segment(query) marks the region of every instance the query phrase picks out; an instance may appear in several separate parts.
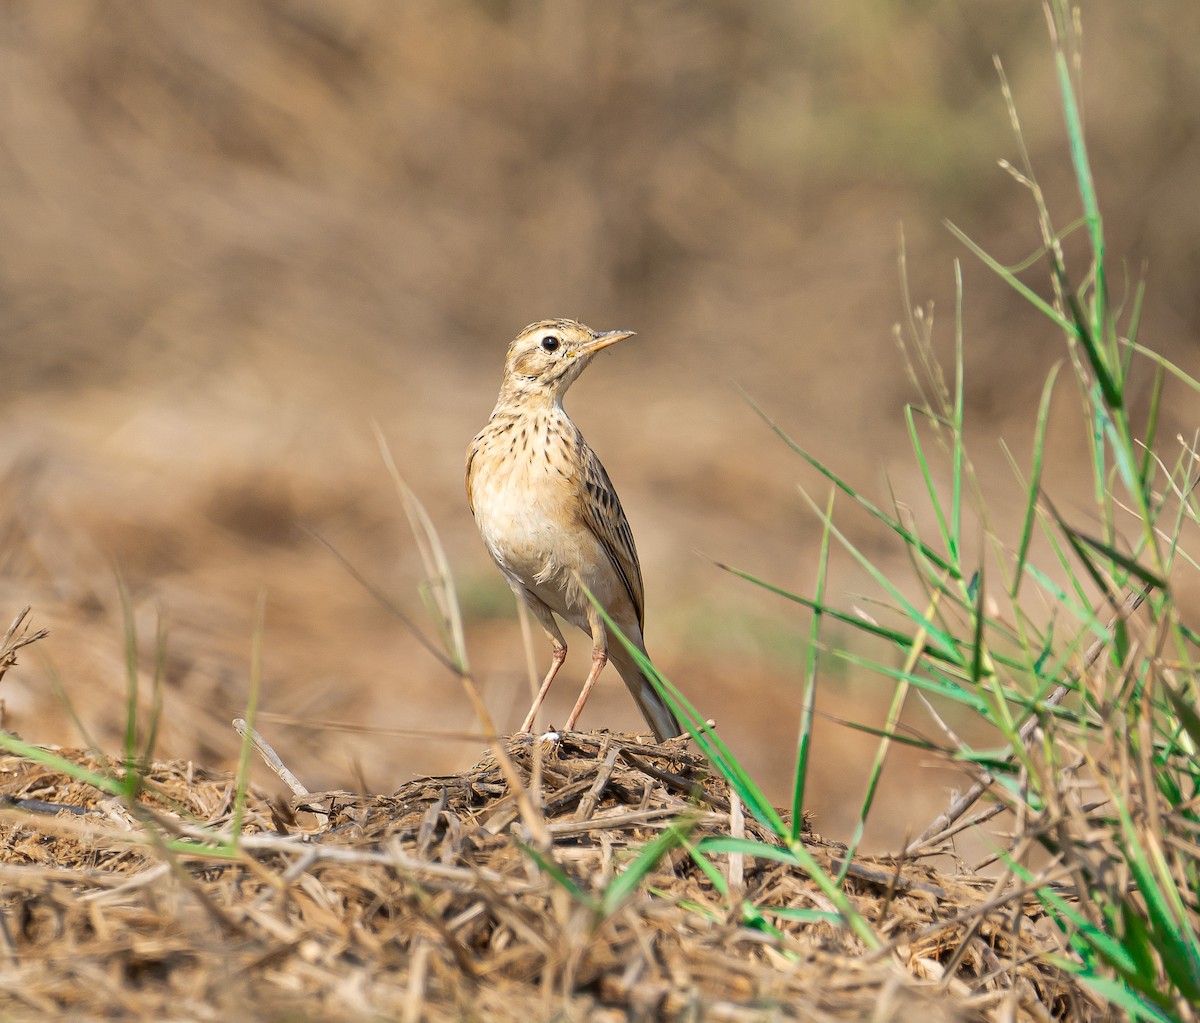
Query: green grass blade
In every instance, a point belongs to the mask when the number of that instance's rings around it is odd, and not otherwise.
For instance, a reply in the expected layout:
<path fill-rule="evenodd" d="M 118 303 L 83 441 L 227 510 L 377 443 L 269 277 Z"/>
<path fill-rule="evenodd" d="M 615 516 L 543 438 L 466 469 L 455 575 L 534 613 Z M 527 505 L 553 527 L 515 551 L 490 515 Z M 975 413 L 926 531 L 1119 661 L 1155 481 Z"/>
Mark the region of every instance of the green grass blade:
<path fill-rule="evenodd" d="M 707 878 L 717 892 L 724 898 L 729 898 L 728 884 L 725 876 L 713 862 L 707 856 L 700 852 L 694 843 L 686 839 L 681 843 L 692 860 Z"/>
<path fill-rule="evenodd" d="M 767 425 L 787 446 L 867 512 L 899 536 L 908 546 L 918 548 L 924 557 L 957 580 L 958 575 L 954 565 L 943 556 L 926 545 L 914 534 L 843 480 L 796 442 L 748 395 L 744 394 L 745 400 Z"/>
<path fill-rule="evenodd" d="M 1200 392 L 1200 380 L 1190 375 L 1179 366 L 1167 359 L 1161 354 L 1138 343 L 1131 343 L 1131 347 L 1140 355 L 1144 356 L 1190 389 Z"/>
<path fill-rule="evenodd" d="M 1104 1001 L 1117 1007 L 1127 1014 L 1130 1019 L 1140 1023 L 1183 1023 L 1180 1019 L 1135 993 L 1118 980 L 1082 971 L 1070 963 L 1064 962 L 1060 963 L 1068 972 L 1073 972 Z"/>
<path fill-rule="evenodd" d="M 117 577 L 118 597 L 122 612 L 126 681 L 125 709 L 126 717 L 123 738 L 124 759 L 127 788 L 126 795 L 131 799 L 135 799 L 138 786 L 137 756 L 138 736 L 137 716 L 139 697 L 138 674 L 138 648 L 135 616 L 130 593 L 122 576 L 118 572 Z"/>
<path fill-rule="evenodd" d="M 1034 886 L 1035 894 L 1049 915 L 1064 932 L 1072 935 L 1072 942 L 1078 950 L 1095 954 L 1123 976 L 1137 976 L 1137 964 L 1117 938 L 1101 930 L 1049 886 Z M 1033 878 L 1029 872 L 1004 852 L 1001 859 L 1023 880 L 1032 884 Z"/>
<path fill-rule="evenodd" d="M 125 784 L 115 778 L 86 769 L 41 747 L 24 741 L 9 733 L 0 731 L 0 747 L 16 755 L 42 765 L 49 769 L 66 775 L 114 796 L 125 796 Z"/>
<path fill-rule="evenodd" d="M 574 900 L 587 907 L 599 916 L 601 912 L 599 902 L 575 882 L 561 865 L 551 856 L 545 854 L 533 846 L 516 839 L 516 843 L 520 849 L 534 861 L 541 873 L 548 877 L 571 895 Z"/>
<path fill-rule="evenodd" d="M 952 425 L 952 492 L 951 529 L 953 544 L 947 546 L 956 562 L 961 558 L 962 510 L 964 467 L 966 457 L 964 431 L 965 416 L 964 409 L 964 346 L 963 323 L 963 291 L 962 268 L 960 260 L 954 259 L 955 281 L 955 356 L 954 417 Z"/>
<path fill-rule="evenodd" d="M 977 684 L 987 676 L 993 675 L 994 671 L 990 667 L 990 659 L 986 656 L 984 634 L 984 626 L 986 619 L 984 599 L 985 599 L 985 573 L 982 557 L 978 574 L 979 584 L 976 591 L 976 600 L 973 617 L 974 634 L 972 639 L 971 682 Z"/>
<path fill-rule="evenodd" d="M 246 723 L 240 750 L 231 825 L 232 841 L 236 845 L 240 839 L 249 784 L 249 776 L 256 715 L 261 685 L 263 639 L 265 630 L 266 592 L 264 588 L 259 592 L 256 602 L 252 642 L 249 686 L 244 717 Z"/>
<path fill-rule="evenodd" d="M 1094 617 L 1092 609 L 1088 603 L 1081 599 L 1083 593 L 1076 585 L 1074 594 L 1067 591 L 1040 568 L 1031 563 L 1027 565 L 1027 570 L 1054 605 L 1063 609 L 1077 622 L 1084 622 Z M 1061 557 L 1058 559 L 1066 565 L 1065 558 Z"/>
<path fill-rule="evenodd" d="M 717 561 L 717 567 L 780 597 L 822 613 L 826 617 L 852 627 L 858 631 L 907 647 L 911 641 L 911 636 L 902 631 L 886 627 L 855 614 L 842 611 L 834 607 L 789 591 L 752 574 Z M 960 663 L 960 658 L 948 657 L 935 647 L 926 644 L 923 654 L 956 665 Z"/>
<path fill-rule="evenodd" d="M 737 853 L 758 858 L 774 860 L 803 870 L 817 885 L 834 906 L 846 924 L 871 949 L 882 948 L 882 942 L 866 920 L 857 910 L 846 894 L 823 869 L 802 842 L 791 842 L 785 847 L 772 846 L 757 841 L 726 836 L 714 836 L 702 840 L 696 847 L 701 853 Z"/>
<path fill-rule="evenodd" d="M 847 847 L 835 882 L 839 887 L 844 884 L 854 857 L 861 843 L 890 745 L 890 736 L 896 729 L 909 689 L 907 682 L 903 681 L 895 689 L 869 775 L 865 792 L 851 840 Z M 910 676 L 919 657 L 924 637 L 923 632 L 918 631 L 907 657 L 903 670 L 904 677 Z M 931 604 L 930 613 L 936 608 Z"/>
<path fill-rule="evenodd" d="M 1165 679 L 1160 678 L 1158 681 L 1179 718 L 1181 726 L 1191 740 L 1194 748 L 1200 749 L 1200 715 L 1190 701 L 1188 700 Z"/>
<path fill-rule="evenodd" d="M 937 696 L 959 703 L 983 717 L 991 714 L 990 705 L 975 691 L 963 685 L 965 673 L 962 680 L 950 680 L 940 673 L 931 678 L 915 673 L 906 673 L 900 669 L 847 650 L 835 649 L 830 654 L 836 658 L 885 679 L 898 683 L 908 684 Z M 1016 701 L 1025 706 L 1025 699 L 1019 696 Z"/>
<path fill-rule="evenodd" d="M 1035 308 L 1041 312 L 1062 330 L 1074 335 L 1075 328 L 1072 322 L 1063 316 L 1051 305 L 977 244 L 963 231 L 951 222 L 946 221 L 946 227 L 961 242 L 982 262 L 1007 283 Z"/>
<path fill-rule="evenodd" d="M 1143 442 L 1144 449 L 1139 480 L 1143 492 L 1150 492 L 1155 465 L 1154 449 L 1159 421 L 1165 373 L 1163 366 L 1156 366 Z"/>
<path fill-rule="evenodd" d="M 1065 51 L 1060 45 L 1055 51 L 1055 65 L 1071 154 L 1089 236 L 1092 244 L 1092 270 L 1096 278 L 1093 291 L 1095 298 L 1094 316 L 1089 325 L 1088 333 L 1093 336 L 1099 335 L 1106 320 L 1107 287 L 1105 276 L 1105 252 L 1102 221 L 1085 141 L 1081 114 Z M 1101 361 L 1095 361 L 1092 366 L 1103 388 L 1109 368 Z M 1111 408 L 1121 407 L 1121 395 L 1109 379 L 1114 393 L 1106 395 Z"/>
<path fill-rule="evenodd" d="M 152 684 L 152 699 L 144 744 L 139 757 L 139 770 L 143 775 L 149 772 L 161 722 L 168 661 L 168 633 L 164 611 L 160 606 L 156 623 L 155 662 Z"/>
<path fill-rule="evenodd" d="M 811 744 L 818 673 L 819 641 L 823 612 L 819 609 L 823 604 L 827 576 L 830 545 L 830 530 L 825 526 L 818 556 L 818 571 L 815 589 L 815 607 L 812 614 L 808 647 L 806 651 L 805 684 L 797 745 L 796 764 L 792 789 L 792 802 L 791 839 L 799 840 L 802 832 L 806 785 Z M 828 504 L 826 522 L 832 517 L 836 491 L 831 491 Z"/>
<path fill-rule="evenodd" d="M 585 593 L 599 612 L 608 630 L 627 650 L 707 758 L 739 795 L 745 805 L 761 823 L 782 839 L 787 838 L 791 831 L 770 802 L 723 740 L 683 695 L 656 667 L 638 647 L 631 643 L 591 592 L 583 587 Z"/>
<path fill-rule="evenodd" d="M 1123 946 L 1133 962 L 1137 975 L 1154 980 L 1157 975 L 1158 966 L 1150 931 L 1141 915 L 1134 910 L 1128 899 L 1123 899 L 1120 904 L 1120 920 L 1118 924 Z"/>
<path fill-rule="evenodd" d="M 828 924 L 840 927 L 845 926 L 845 922 L 838 914 L 825 911 L 795 907 L 760 906 L 759 911 L 765 915 L 778 917 L 787 920 L 808 924 Z"/>
<path fill-rule="evenodd" d="M 699 824 L 699 815 L 685 815 L 674 822 L 652 841 L 645 844 L 631 863 L 608 884 L 599 901 L 599 912 L 602 917 L 607 917 L 617 910 L 636 889 L 641 886 L 647 876 L 670 851 L 682 845 Z"/>
<path fill-rule="evenodd" d="M 944 513 L 931 472 L 916 426 L 911 405 L 906 405 L 904 412 L 910 443 L 914 453 L 926 492 L 934 512 L 940 535 L 943 543 L 953 559 L 958 559 L 957 537 L 951 524 Z"/>
<path fill-rule="evenodd" d="M 886 640 L 906 650 L 913 642 L 911 634 L 884 626 L 878 623 L 789 591 L 752 574 L 720 562 L 715 562 L 718 568 L 776 595 L 814 610 L 820 610 L 823 616 L 847 625 L 867 635 Z M 921 651 L 923 656 L 946 666 L 961 670 L 963 679 L 967 677 L 966 661 L 963 656 L 948 657 L 938 648 L 926 644 Z M 1027 665 L 1022 661 L 994 651 L 992 657 L 996 664 L 1020 670 Z M 870 663 L 855 660 L 855 656 L 843 650 L 833 649 L 834 656 L 856 663 Z M 1051 583 L 1047 576 L 1047 582 L 1065 601 L 1069 596 Z M 880 667 L 880 674 L 890 675 L 890 669 Z M 1041 672 L 1039 678 L 1052 677 Z M 915 684 L 924 684 L 914 679 Z"/>
<path fill-rule="evenodd" d="M 1162 591 L 1167 589 L 1168 583 L 1162 576 L 1142 565 L 1133 558 L 1123 553 L 1108 543 L 1068 526 L 1063 523 L 1062 527 L 1069 540 L 1076 541 L 1091 548 L 1106 557 L 1145 584 Z M 1078 554 L 1080 548 L 1076 547 Z"/>
<path fill-rule="evenodd" d="M 914 625 L 918 629 L 923 629 L 940 649 L 943 656 L 956 663 L 961 663 L 961 657 L 956 642 L 947 631 L 921 612 L 853 542 L 827 518 L 822 510 L 816 505 L 805 491 L 800 491 L 814 512 L 826 522 L 833 535 L 843 547 Z M 948 573 L 960 578 L 955 569 L 947 569 Z"/>
<path fill-rule="evenodd" d="M 1054 386 L 1062 365 L 1060 361 L 1052 368 L 1043 387 L 1036 420 L 1031 473 L 1026 489 L 1028 496 L 1019 542 L 1010 596 L 1015 601 L 1018 597 L 1026 566 L 1034 526 L 1038 495 L 1040 491 L 1044 459 L 1046 435 Z"/>
<path fill-rule="evenodd" d="M 54 664 L 44 652 L 38 651 L 41 663 L 49 682 L 52 693 L 56 701 L 65 711 L 89 751 L 96 756 L 103 756 L 101 749 L 78 713 L 65 688 L 61 676 Z"/>
<path fill-rule="evenodd" d="M 718 893 L 726 900 L 730 899 L 729 887 L 725 877 L 711 860 L 697 849 L 694 845 L 684 838 L 682 843 L 692 860 L 705 875 Z M 766 919 L 764 912 L 776 912 L 773 908 L 762 909 L 742 899 L 739 907 L 730 907 L 739 910 L 742 921 L 748 926 L 770 935 L 781 942 L 786 936 Z M 719 918 L 713 914 L 708 904 L 694 904 L 694 911 L 717 923 Z M 781 953 L 791 961 L 795 958 L 794 953 L 786 949 L 780 949 Z M 828 915 L 839 925 L 844 925 L 842 918 L 835 913 Z"/>
<path fill-rule="evenodd" d="M 1159 954 L 1166 974 L 1185 999 L 1200 1005 L 1200 938 L 1189 925 L 1187 912 L 1180 899 L 1175 882 L 1160 854 L 1156 855 L 1154 847 L 1147 850 L 1125 805 L 1118 800 L 1117 808 L 1120 821 L 1126 862 L 1130 867 L 1147 914 L 1153 943 Z"/>

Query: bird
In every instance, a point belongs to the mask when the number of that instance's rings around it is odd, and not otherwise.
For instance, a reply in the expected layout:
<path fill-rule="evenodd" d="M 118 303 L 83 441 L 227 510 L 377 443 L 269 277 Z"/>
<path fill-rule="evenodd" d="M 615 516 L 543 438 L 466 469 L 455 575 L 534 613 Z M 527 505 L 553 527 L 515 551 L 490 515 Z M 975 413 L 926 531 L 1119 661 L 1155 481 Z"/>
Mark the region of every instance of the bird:
<path fill-rule="evenodd" d="M 620 640 L 609 631 L 587 592 L 593 595 L 625 637 L 644 654 L 644 593 L 642 572 L 628 520 L 606 470 L 562 406 L 567 390 L 599 352 L 636 334 L 629 330 L 596 331 L 572 319 L 545 319 L 529 325 L 516 335 L 507 350 L 499 395 L 488 422 L 467 447 L 466 488 L 469 507 L 485 545 L 517 598 L 525 604 L 551 641 L 552 661 L 520 731 L 528 732 L 566 656 L 567 645 L 555 615 L 592 637 L 592 666 L 564 730 L 572 731 L 605 664 L 612 661 L 659 742 L 683 734 L 678 720 Z"/>

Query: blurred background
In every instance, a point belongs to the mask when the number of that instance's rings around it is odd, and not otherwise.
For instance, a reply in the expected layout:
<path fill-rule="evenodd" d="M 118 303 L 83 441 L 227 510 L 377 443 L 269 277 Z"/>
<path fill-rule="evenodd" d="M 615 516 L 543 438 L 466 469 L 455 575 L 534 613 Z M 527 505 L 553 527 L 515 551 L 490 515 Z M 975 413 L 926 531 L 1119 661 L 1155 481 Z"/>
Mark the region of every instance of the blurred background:
<path fill-rule="evenodd" d="M 3 680 L 4 726 L 35 742 L 82 742 L 54 689 L 57 678 L 96 743 L 117 753 L 126 709 L 118 570 L 130 588 L 149 678 L 157 617 L 165 620 L 169 650 L 159 754 L 231 768 L 239 743 L 228 722 L 245 711 L 256 594 L 267 592 L 262 708 L 264 733 L 307 786 L 392 789 L 413 775 L 450 772 L 475 762 L 483 743 L 438 734 L 479 730 L 462 688 L 308 531 L 315 531 L 433 634 L 420 602 L 421 562 L 371 430 L 378 423 L 399 467 L 434 519 L 456 575 L 474 671 L 499 728 L 516 728 L 528 703 L 528 674 L 513 601 L 475 533 L 463 496 L 463 452 L 492 409 L 507 341 L 529 321 L 561 315 L 640 336 L 597 360 L 567 402 L 619 489 L 642 555 L 649 650 L 783 802 L 794 755 L 808 615 L 720 571 L 719 560 L 811 594 L 821 527 L 797 486 L 824 502 L 828 487 L 771 433 L 740 393 L 743 389 L 795 438 L 880 503 L 918 493 L 902 412 L 915 394 L 892 334 L 905 312 L 898 265 L 902 225 L 912 300 L 935 303 L 938 345 L 953 351 L 955 257 L 963 258 L 967 412 L 997 531 L 1011 537 L 1021 497 L 999 439 L 1027 463 L 1034 409 L 1062 339 L 950 236 L 952 220 L 1004 262 L 1018 263 L 1040 244 L 1030 196 L 997 163 L 1019 158 L 992 59 L 1004 60 L 1035 166 L 1060 229 L 1079 216 L 1041 2 L 1020 2 L 503 2 L 62 0 L 0 9 L 0 631 L 25 603 L 50 634 Z M 1152 4 L 1089 5 L 1084 13 L 1084 109 L 1110 252 L 1148 282 L 1141 339 L 1199 373 L 1200 8 L 1191 0 Z M 811 793 L 819 831 L 844 839 L 858 806 L 874 742 L 822 717 Z M 900 749 L 886 777 L 869 842 L 885 846 L 926 825 L 962 778 Z M 891 693 L 885 682 L 829 660 L 822 665 L 822 711 L 878 726 Z M 1089 515 L 1070 387 L 1047 481 L 1062 509 Z M 584 727 L 641 728 L 633 703 L 610 671 L 584 713 Z M 907 578 L 903 551 L 846 506 L 839 522 L 888 572 Z M 561 722 L 589 665 L 587 640 L 578 635 L 546 715 Z M 862 571 L 836 558 L 829 599 L 850 608 L 872 591 Z M 1168 387 L 1163 437 L 1196 428 L 1184 391 Z M 549 649 L 535 638 L 539 674 Z"/>

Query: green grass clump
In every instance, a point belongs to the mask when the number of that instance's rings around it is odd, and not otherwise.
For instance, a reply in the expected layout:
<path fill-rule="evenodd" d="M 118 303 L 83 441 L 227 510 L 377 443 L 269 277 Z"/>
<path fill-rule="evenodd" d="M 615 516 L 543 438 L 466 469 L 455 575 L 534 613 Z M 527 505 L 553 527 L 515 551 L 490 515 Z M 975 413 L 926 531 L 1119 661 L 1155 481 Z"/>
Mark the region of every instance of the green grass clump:
<path fill-rule="evenodd" d="M 771 424 L 772 428 L 834 488 L 827 503 L 809 502 L 826 526 L 814 595 L 799 595 L 738 570 L 732 572 L 812 610 L 810 657 L 794 779 L 792 823 L 785 825 L 731 753 L 671 684 L 644 665 L 695 738 L 753 813 L 777 835 L 782 847 L 769 853 L 732 839 L 701 842 L 699 852 L 737 850 L 790 859 L 811 873 L 799 842 L 822 630 L 832 621 L 898 649 L 895 661 L 884 662 L 829 643 L 828 655 L 880 676 L 895 688 L 881 739 L 841 878 L 816 876 L 844 919 L 869 946 L 878 941 L 870 926 L 837 900 L 841 882 L 858 847 L 890 744 L 900 741 L 943 755 L 967 769 L 974 784 L 906 850 L 909 855 L 928 854 L 968 827 L 982 833 L 1009 878 L 1029 887 L 1064 936 L 1060 964 L 1133 1019 L 1194 1021 L 1200 999 L 1200 679 L 1194 658 L 1200 636 L 1176 598 L 1177 569 L 1196 570 L 1196 555 L 1185 548 L 1199 522 L 1197 440 L 1162 441 L 1158 430 L 1168 392 L 1199 408 L 1200 383 L 1138 340 L 1142 287 L 1125 309 L 1113 299 L 1103 229 L 1080 116 L 1077 14 L 1058 0 L 1050 7 L 1055 70 L 1083 216 L 1063 232 L 1056 228 L 1022 140 L 1019 120 L 1001 68 L 1001 81 L 1021 155 L 1019 166 L 1003 164 L 1032 197 L 1044 246 L 1019 268 L 1006 267 L 951 224 L 966 246 L 1059 330 L 1066 357 L 1045 379 L 1028 463 L 1008 453 L 1025 506 L 1016 538 L 1005 540 L 993 526 L 967 449 L 962 322 L 958 316 L 953 378 L 948 382 L 933 355 L 933 316 L 913 307 L 898 332 L 923 399 L 905 409 L 905 425 L 930 513 L 924 520 L 899 506 L 881 507 Z M 1052 397 L 1073 388 L 1090 467 L 1092 507 L 1063 514 L 1045 470 Z M 912 578 L 892 579 L 834 524 L 834 494 L 881 522 L 907 554 Z M 826 569 L 831 538 L 853 557 L 879 589 L 881 611 L 869 619 L 827 602 Z M 943 731 L 938 740 L 918 739 L 896 727 L 914 692 Z M 989 737 L 985 749 L 970 745 L 945 723 L 937 708 L 955 704 Z M 1063 245 L 1069 234 L 1087 242 L 1082 274 L 1069 268 Z M 1044 296 L 1018 275 L 1038 262 L 1048 270 L 1049 294 Z M 1007 811 L 1004 834 L 982 827 Z"/>

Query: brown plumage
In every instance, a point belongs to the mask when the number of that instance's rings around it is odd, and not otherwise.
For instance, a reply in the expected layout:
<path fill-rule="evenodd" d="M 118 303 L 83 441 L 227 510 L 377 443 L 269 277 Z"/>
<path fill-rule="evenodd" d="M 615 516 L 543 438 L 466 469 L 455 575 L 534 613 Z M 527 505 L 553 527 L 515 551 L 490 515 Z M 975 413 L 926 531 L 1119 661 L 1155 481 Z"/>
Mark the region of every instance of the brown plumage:
<path fill-rule="evenodd" d="M 553 643 L 553 661 L 521 729 L 527 732 L 566 654 L 566 643 L 555 619 L 556 614 L 593 637 L 593 667 L 564 728 L 572 730 L 606 661 L 613 661 L 658 740 L 681 734 L 679 723 L 619 640 L 612 638 L 583 588 L 591 591 L 621 631 L 643 652 L 644 598 L 642 577 L 632 533 L 612 483 L 603 466 L 561 405 L 566 391 L 598 351 L 634 335 L 627 331 L 597 332 L 572 320 L 544 320 L 526 327 L 509 345 L 500 393 L 489 421 L 467 450 L 466 495 L 484 542 L 516 595 L 525 603 Z"/>

